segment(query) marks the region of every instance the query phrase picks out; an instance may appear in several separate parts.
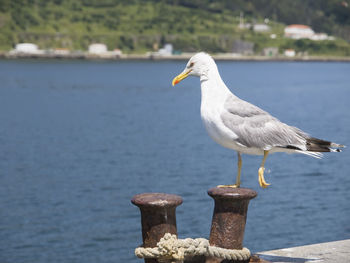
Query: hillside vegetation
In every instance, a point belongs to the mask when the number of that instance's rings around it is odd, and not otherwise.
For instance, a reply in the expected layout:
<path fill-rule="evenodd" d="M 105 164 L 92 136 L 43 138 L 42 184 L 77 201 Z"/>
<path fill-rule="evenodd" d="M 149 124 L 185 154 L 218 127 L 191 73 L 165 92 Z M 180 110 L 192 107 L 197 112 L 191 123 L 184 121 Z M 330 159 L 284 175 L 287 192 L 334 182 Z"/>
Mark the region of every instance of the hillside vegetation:
<path fill-rule="evenodd" d="M 55 0 L 0 0 L 0 50 L 10 50 L 16 43 L 25 42 L 37 43 L 41 49 L 56 48 L 68 48 L 72 50 L 86 50 L 89 44 L 96 42 L 106 43 L 109 49 L 121 48 L 124 52 L 139 53 L 151 50 L 168 42 L 173 44 L 175 49 L 181 51 L 189 51 L 204 50 L 212 52 L 230 52 L 236 39 L 255 43 L 254 50 L 259 53 L 264 47 L 273 46 L 281 48 L 293 48 L 299 51 L 306 51 L 311 54 L 350 55 L 350 9 L 346 1 L 332 0 L 295 0 L 291 1 L 265 0 L 246 1 L 242 0 L 233 1 L 227 0 L 214 1 L 210 0 L 177 0 L 173 1 L 165 0 Z M 285 25 L 294 23 L 308 24 L 317 32 L 324 32 L 339 37 L 334 41 L 291 40 L 283 38 L 283 29 Z M 240 11 L 244 14 L 245 22 L 255 23 L 262 22 L 265 18 L 269 18 L 272 31 L 268 33 L 256 33 L 250 29 L 243 30 L 238 28 Z M 276 33 L 277 39 L 270 39 L 270 33 Z"/>

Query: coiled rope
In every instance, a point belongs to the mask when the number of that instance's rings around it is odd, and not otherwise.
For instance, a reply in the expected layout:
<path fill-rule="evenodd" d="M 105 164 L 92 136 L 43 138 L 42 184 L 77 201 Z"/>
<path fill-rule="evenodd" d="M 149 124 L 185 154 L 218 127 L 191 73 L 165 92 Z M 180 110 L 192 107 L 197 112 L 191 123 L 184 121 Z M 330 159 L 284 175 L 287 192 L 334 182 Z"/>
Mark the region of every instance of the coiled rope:
<path fill-rule="evenodd" d="M 249 249 L 245 248 L 241 250 L 220 248 L 221 247 L 210 246 L 208 240 L 203 238 L 198 238 L 194 239 L 190 238 L 183 239 L 179 239 L 174 235 L 169 234 L 171 233 L 166 233 L 162 239 L 157 243 L 157 247 L 151 248 L 147 248 L 139 247 L 135 249 L 135 255 L 140 258 L 154 258 L 166 260 L 176 260 L 178 261 L 183 260 L 188 257 L 200 256 L 213 257 L 220 258 L 228 260 L 248 260 L 250 257 L 250 253 Z"/>

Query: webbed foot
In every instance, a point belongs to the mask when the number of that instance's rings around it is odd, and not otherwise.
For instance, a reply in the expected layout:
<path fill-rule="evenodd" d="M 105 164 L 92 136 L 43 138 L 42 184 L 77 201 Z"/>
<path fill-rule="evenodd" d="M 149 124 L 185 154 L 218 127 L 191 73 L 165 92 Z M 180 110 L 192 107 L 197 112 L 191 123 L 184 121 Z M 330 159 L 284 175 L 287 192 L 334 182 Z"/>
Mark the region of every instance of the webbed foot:
<path fill-rule="evenodd" d="M 262 188 L 267 188 L 270 184 L 265 181 L 264 176 L 264 172 L 265 168 L 264 167 L 260 167 L 258 171 L 259 179 L 259 183 Z"/>

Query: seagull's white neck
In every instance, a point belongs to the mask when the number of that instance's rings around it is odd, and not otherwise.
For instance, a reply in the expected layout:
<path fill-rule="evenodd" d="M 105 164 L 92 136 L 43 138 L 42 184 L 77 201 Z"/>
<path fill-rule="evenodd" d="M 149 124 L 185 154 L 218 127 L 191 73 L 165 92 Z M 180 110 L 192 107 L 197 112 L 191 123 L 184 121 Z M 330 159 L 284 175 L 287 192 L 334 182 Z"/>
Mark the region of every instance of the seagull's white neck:
<path fill-rule="evenodd" d="M 209 70 L 200 76 L 201 86 L 201 106 L 200 110 L 201 114 L 201 118 L 206 129 L 208 133 L 212 139 L 223 146 L 227 147 L 226 141 L 227 137 L 230 137 L 227 141 L 232 141 L 230 136 L 228 136 L 223 131 L 226 129 L 223 122 L 222 123 L 221 115 L 224 110 L 224 106 L 227 99 L 231 93 L 221 78 L 217 68 L 215 64 L 211 66 Z"/>
<path fill-rule="evenodd" d="M 200 76 L 201 88 L 201 106 L 210 107 L 215 107 L 215 105 L 219 106 L 223 104 L 229 94 L 232 94 L 223 81 L 221 77 L 215 64 L 214 64 L 203 74 Z"/>

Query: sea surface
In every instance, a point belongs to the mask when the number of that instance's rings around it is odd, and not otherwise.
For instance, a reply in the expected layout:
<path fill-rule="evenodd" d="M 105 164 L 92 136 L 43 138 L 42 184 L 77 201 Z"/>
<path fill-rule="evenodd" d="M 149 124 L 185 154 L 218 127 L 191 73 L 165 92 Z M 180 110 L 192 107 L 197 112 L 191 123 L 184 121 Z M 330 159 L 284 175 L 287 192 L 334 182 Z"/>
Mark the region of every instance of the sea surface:
<path fill-rule="evenodd" d="M 200 84 L 198 78 L 188 78 L 175 87 L 171 87 L 171 80 L 185 67 L 186 61 L 150 62 L 88 61 L 2 60 L 0 64 L 0 263 L 88 263 L 143 262 L 134 256 L 134 248 L 142 243 L 139 209 L 130 203 L 133 195 L 146 192 L 163 192 L 177 194 L 183 197 L 184 203 L 176 209 L 179 237 L 208 237 L 213 209 L 213 201 L 207 194 L 208 189 L 219 184 L 234 183 L 237 166 L 237 154 L 218 145 L 208 137 L 200 119 Z M 244 244 L 254 252 L 350 238 L 350 151 L 346 149 L 341 153 L 328 153 L 321 160 L 302 155 L 274 154 L 267 158 L 265 179 L 272 185 L 266 189 L 259 188 L 257 171 L 262 160 L 261 156 L 243 156 L 242 185 L 258 191 L 258 197 L 250 202 Z M 317 137 L 350 146 L 350 63 L 286 62 L 218 62 L 219 70 L 226 84 L 239 97 L 257 105 L 288 124 L 296 126 Z"/>

